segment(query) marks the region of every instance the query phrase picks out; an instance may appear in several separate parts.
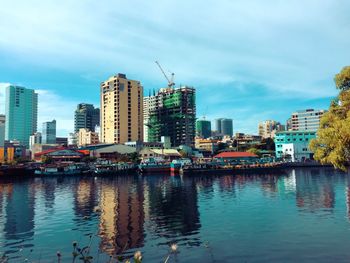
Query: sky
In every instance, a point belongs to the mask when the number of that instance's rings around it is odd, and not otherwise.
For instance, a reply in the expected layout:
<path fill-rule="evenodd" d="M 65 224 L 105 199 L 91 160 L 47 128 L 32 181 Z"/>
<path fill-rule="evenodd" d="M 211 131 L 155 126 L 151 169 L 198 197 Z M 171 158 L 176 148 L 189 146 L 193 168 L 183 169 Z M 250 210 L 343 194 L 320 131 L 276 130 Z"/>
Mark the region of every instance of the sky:
<path fill-rule="evenodd" d="M 272 119 L 285 123 L 292 112 L 306 108 L 327 109 L 332 98 L 337 95 L 333 78 L 343 67 L 350 64 L 350 1 L 346 0 L 214 0 L 179 0 L 175 1 L 137 0 L 124 1 L 118 0 L 25 1 L 17 0 L 1 0 L 0 17 L 0 112 L 4 112 L 4 89 L 9 83 L 39 90 L 39 128 L 42 122 L 57 119 L 58 135 L 64 136 L 73 130 L 74 109 L 78 103 L 85 102 L 99 106 L 99 84 L 115 73 L 125 73 L 128 78 L 141 81 L 146 96 L 152 90 L 164 87 L 167 83 L 154 61 L 159 61 L 167 73 L 174 72 L 176 85 L 188 85 L 197 88 L 197 117 L 211 120 L 222 117 L 232 118 L 235 132 L 257 133 L 257 126 L 260 121 Z"/>

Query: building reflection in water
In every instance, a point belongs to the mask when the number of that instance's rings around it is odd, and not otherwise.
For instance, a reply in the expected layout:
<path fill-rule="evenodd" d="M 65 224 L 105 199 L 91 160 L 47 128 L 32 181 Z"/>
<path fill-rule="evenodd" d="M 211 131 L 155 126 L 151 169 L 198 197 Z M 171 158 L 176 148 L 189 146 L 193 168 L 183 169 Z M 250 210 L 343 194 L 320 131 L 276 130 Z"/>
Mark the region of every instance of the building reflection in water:
<path fill-rule="evenodd" d="M 326 208 L 328 211 L 333 212 L 335 204 L 334 176 L 327 176 L 327 172 L 323 169 L 296 169 L 296 203 L 297 207 L 302 208 L 304 211 L 313 212 L 317 210 Z M 314 178 L 317 177 L 317 179 Z"/>
<path fill-rule="evenodd" d="M 74 205 L 74 211 L 78 219 L 76 220 L 84 222 L 84 216 L 90 217 L 93 213 L 95 208 L 98 204 L 98 194 L 96 191 L 97 189 L 95 181 L 93 178 L 80 178 L 74 183 L 73 187 Z"/>
<path fill-rule="evenodd" d="M 101 211 L 100 216 L 99 231 L 99 235 L 101 239 L 100 249 L 110 255 L 118 255 L 129 249 L 137 248 L 143 246 L 144 238 L 144 211 L 143 207 L 144 203 L 144 191 L 142 182 L 131 183 L 132 178 L 128 177 L 120 177 L 113 180 L 104 180 L 100 187 L 100 202 L 99 207 Z"/>
<path fill-rule="evenodd" d="M 149 206 L 150 220 L 155 224 L 154 231 L 156 235 L 171 239 L 180 235 L 183 236 L 187 236 L 197 234 L 200 228 L 200 224 L 198 206 L 198 200 L 196 184 L 193 178 L 187 178 L 183 181 L 180 177 L 148 177 L 149 189 Z M 193 245 L 199 244 L 199 239 L 194 238 L 187 241 Z"/>
<path fill-rule="evenodd" d="M 35 195 L 35 188 L 33 183 L 29 182 L 24 184 L 12 183 L 1 184 L 0 189 L 0 203 L 2 204 L 0 208 L 1 212 L 0 221 L 2 225 L 2 235 L 4 236 L 6 244 L 2 245 L 6 248 L 5 254 L 15 253 L 21 248 L 28 248 L 33 246 L 31 243 L 34 233 L 34 217 Z"/>

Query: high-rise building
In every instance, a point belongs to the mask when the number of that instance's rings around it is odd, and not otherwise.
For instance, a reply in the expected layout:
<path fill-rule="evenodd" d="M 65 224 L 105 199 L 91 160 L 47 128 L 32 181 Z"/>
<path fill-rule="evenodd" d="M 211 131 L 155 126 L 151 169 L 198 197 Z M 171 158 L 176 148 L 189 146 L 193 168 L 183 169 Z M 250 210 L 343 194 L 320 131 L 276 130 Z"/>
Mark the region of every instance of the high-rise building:
<path fill-rule="evenodd" d="M 42 128 L 42 143 L 45 144 L 55 144 L 56 142 L 56 120 L 52 120 L 54 121 L 45 122 L 43 123 Z"/>
<path fill-rule="evenodd" d="M 77 105 L 77 109 L 75 111 L 74 125 L 74 129 L 75 133 L 79 132 L 79 129 L 84 128 L 88 129 L 92 131 L 95 131 L 95 127 L 100 125 L 100 109 L 95 107 L 91 104 L 83 103 L 81 103 Z"/>
<path fill-rule="evenodd" d="M 233 120 L 231 119 L 222 119 L 221 122 L 221 131 L 222 135 L 224 135 L 232 137 L 233 133 Z"/>
<path fill-rule="evenodd" d="M 101 83 L 101 142 L 106 143 L 123 143 L 131 141 L 143 141 L 143 88 L 139 81 L 127 79 L 125 74 L 118 74 L 111 77 L 106 81 Z"/>
<path fill-rule="evenodd" d="M 222 118 L 218 118 L 220 119 L 216 119 L 214 120 L 215 124 L 215 129 L 216 129 L 215 131 L 219 134 L 221 135 L 222 129 L 221 122 Z"/>
<path fill-rule="evenodd" d="M 5 119 L 6 121 L 5 115 L 0 115 L 0 147 L 3 147 L 4 146 L 5 134 Z"/>
<path fill-rule="evenodd" d="M 163 136 L 170 138 L 171 147 L 176 147 L 180 145 L 194 145 L 196 112 L 195 93 L 195 89 L 191 87 L 183 86 L 178 88 L 166 88 L 160 89 L 158 93 L 153 96 L 153 98 L 149 98 L 152 102 L 149 111 L 148 121 L 146 125 L 148 126 L 148 141 L 155 142 L 160 142 Z"/>
<path fill-rule="evenodd" d="M 318 130 L 320 123 L 321 116 L 327 111 L 323 110 L 305 109 L 307 110 L 302 110 L 294 112 L 291 117 L 291 130 L 296 131 L 316 131 Z"/>
<path fill-rule="evenodd" d="M 261 136 L 263 138 L 274 138 L 276 132 L 283 131 L 285 130 L 285 126 L 283 125 L 279 122 L 272 120 L 267 120 L 263 122 L 260 122 L 258 126 L 259 136 Z"/>
<path fill-rule="evenodd" d="M 33 90 L 18 86 L 11 86 L 13 85 L 7 87 L 6 92 L 6 107 L 5 105 L 6 113 L 5 136 L 5 140 L 18 140 L 22 144 L 28 147 L 29 145 L 29 137 L 37 131 L 37 122 L 38 100 L 38 94 Z"/>
<path fill-rule="evenodd" d="M 196 123 L 196 136 L 202 138 L 209 138 L 211 135 L 211 122 L 207 120 L 197 120 Z"/>
<path fill-rule="evenodd" d="M 232 119 L 220 118 L 216 119 L 215 120 L 215 124 L 216 132 L 220 135 L 228 136 L 232 137 L 233 133 L 233 123 Z"/>

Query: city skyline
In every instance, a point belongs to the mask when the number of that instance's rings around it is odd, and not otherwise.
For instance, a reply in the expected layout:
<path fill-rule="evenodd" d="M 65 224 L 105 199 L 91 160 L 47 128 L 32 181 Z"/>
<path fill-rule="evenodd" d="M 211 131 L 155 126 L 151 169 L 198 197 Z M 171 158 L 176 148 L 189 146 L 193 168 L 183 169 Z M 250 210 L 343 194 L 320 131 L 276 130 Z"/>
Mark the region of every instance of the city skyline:
<path fill-rule="evenodd" d="M 209 120 L 222 117 L 234 119 L 234 131 L 256 133 L 259 121 L 273 119 L 284 123 L 294 110 L 311 108 L 318 109 L 327 109 L 331 100 L 336 94 L 333 76 L 347 65 L 350 52 L 347 48 L 348 44 L 349 19 L 346 11 L 350 5 L 347 1 L 313 1 L 301 4 L 299 0 L 281 4 L 274 1 L 234 2 L 222 1 L 213 8 L 198 1 L 173 4 L 136 1 L 142 11 L 136 10 L 126 3 L 114 4 L 108 0 L 102 5 L 63 1 L 59 4 L 42 3 L 34 9 L 32 4 L 22 1 L 5 2 L 0 12 L 3 19 L 0 23 L 0 57 L 3 62 L 0 66 L 0 102 L 2 106 L 5 82 L 36 90 L 39 94 L 39 123 L 56 118 L 58 127 L 57 134 L 66 136 L 74 127 L 74 109 L 79 102 L 92 103 L 99 108 L 99 84 L 109 76 L 121 72 L 142 82 L 146 97 L 149 90 L 158 89 L 166 86 L 166 82 L 154 61 L 158 59 L 166 71 L 175 72 L 175 83 L 193 86 L 197 92 L 197 118 L 206 115 Z M 5 111 L 0 107 L 0 114 Z"/>

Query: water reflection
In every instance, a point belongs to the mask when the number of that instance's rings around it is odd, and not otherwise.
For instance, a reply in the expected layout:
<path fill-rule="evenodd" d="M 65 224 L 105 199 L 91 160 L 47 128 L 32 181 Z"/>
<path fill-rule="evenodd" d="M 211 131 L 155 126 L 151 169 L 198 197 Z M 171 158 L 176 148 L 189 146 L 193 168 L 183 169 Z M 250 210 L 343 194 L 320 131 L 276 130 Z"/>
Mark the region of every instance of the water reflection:
<path fill-rule="evenodd" d="M 129 177 L 122 177 L 114 180 L 107 180 L 101 185 L 100 192 L 100 206 L 101 212 L 99 226 L 99 235 L 101 238 L 100 249 L 110 255 L 117 255 L 124 251 L 142 246 L 144 241 L 144 211 L 143 207 L 144 201 L 144 190 L 141 182 L 137 181 L 133 185 Z"/>
<path fill-rule="evenodd" d="M 200 228 L 200 224 L 198 208 L 198 198 L 195 180 L 188 178 L 187 180 L 183 180 L 179 177 L 165 177 L 161 178 L 157 177 L 148 178 L 149 190 L 149 206 L 150 220 L 155 223 L 154 232 L 158 235 L 166 238 L 168 242 L 178 236 L 186 236 L 196 234 Z M 186 240 L 194 245 L 198 243 L 198 239 Z"/>
<path fill-rule="evenodd" d="M 107 256 L 126 254 L 145 247 L 155 253 L 159 253 L 156 247 L 165 247 L 174 242 L 186 247 L 201 249 L 207 240 L 206 231 L 220 227 L 234 227 L 239 221 L 240 214 L 246 214 L 247 208 L 234 200 L 254 200 L 250 203 L 262 208 L 272 200 L 290 215 L 294 211 L 299 214 L 293 214 L 294 218 L 303 215 L 326 213 L 334 214 L 339 210 L 350 219 L 350 176 L 327 169 L 298 169 L 289 171 L 286 175 L 244 175 L 175 177 L 163 176 L 127 176 L 112 178 L 50 178 L 30 179 L 19 181 L 0 181 L 0 257 L 3 252 L 11 258 L 19 258 L 19 250 L 34 248 L 33 257 L 45 253 L 49 255 L 60 249 L 69 254 L 71 242 L 93 233 L 97 236 L 94 249 Z M 217 212 L 216 208 L 223 213 L 236 215 L 227 219 L 220 219 L 227 225 L 219 226 L 212 220 L 207 219 Z M 284 213 L 277 215 L 268 215 L 269 220 L 278 220 Z M 39 252 L 38 248 L 49 242 L 47 250 Z M 239 228 L 235 227 L 235 234 L 239 236 Z M 254 218 L 243 218 L 242 220 L 258 220 Z M 41 230 L 42 225 L 46 225 L 45 231 Z M 221 240 L 210 240 L 219 244 Z"/>

